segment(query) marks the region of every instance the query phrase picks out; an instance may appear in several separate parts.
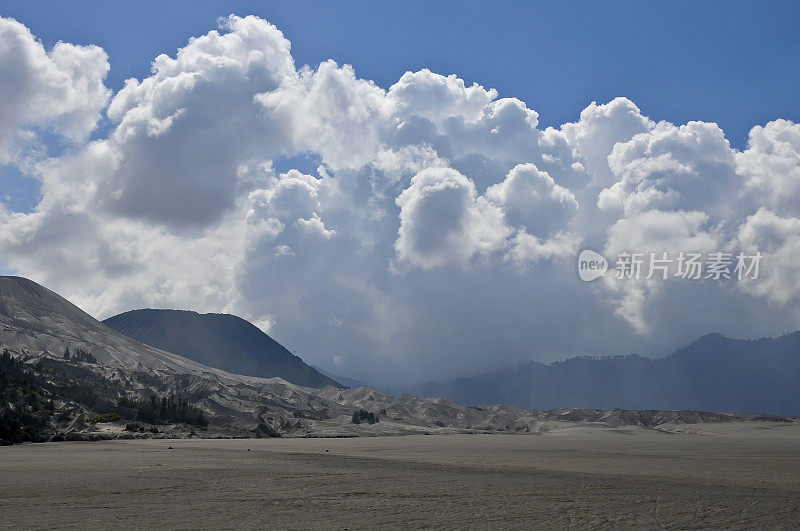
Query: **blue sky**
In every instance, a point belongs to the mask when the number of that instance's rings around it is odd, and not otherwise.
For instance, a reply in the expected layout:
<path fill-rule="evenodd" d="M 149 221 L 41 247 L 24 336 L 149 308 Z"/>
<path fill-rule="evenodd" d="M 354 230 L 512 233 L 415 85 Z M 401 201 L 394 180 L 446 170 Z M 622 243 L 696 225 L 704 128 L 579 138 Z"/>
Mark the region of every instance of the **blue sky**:
<path fill-rule="evenodd" d="M 743 149 L 750 127 L 779 117 L 800 120 L 800 48 L 795 37 L 800 23 L 800 8 L 796 2 L 671 2 L 658 5 L 651 2 L 392 2 L 147 2 L 89 1 L 80 3 L 27 1 L 5 3 L 0 13 L 22 21 L 48 48 L 57 41 L 101 45 L 110 55 L 111 71 L 106 84 L 116 92 L 126 77 L 147 77 L 152 59 L 161 52 L 171 55 L 191 37 L 207 33 L 219 16 L 255 14 L 277 25 L 291 42 L 296 63 L 315 65 L 329 58 L 354 65 L 358 75 L 387 88 L 405 72 L 426 67 L 441 74 L 457 73 L 463 79 L 497 89 L 501 95 L 520 98 L 539 113 L 542 125 L 556 125 L 577 119 L 577 113 L 592 101 L 605 102 L 620 95 L 632 99 L 650 118 L 680 123 L 695 120 L 718 122 L 735 148 Z"/>

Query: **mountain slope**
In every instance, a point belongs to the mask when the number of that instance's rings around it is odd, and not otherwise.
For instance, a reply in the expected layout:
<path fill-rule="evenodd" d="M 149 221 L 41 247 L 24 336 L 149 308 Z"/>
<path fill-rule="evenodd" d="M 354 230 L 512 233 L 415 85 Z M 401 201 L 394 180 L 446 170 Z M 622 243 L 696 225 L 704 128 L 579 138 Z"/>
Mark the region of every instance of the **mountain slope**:
<path fill-rule="evenodd" d="M 339 383 L 315 370 L 255 326 L 242 318 L 226 314 L 200 314 L 192 311 L 151 309 L 141 309 L 123 313 L 104 320 L 104 324 L 117 331 L 138 341 L 232 373 L 268 378 L 277 377 L 298 385 L 319 388 L 329 385 L 344 387 Z"/>
<path fill-rule="evenodd" d="M 414 390 L 422 396 L 442 396 L 465 404 L 504 403 L 524 408 L 581 407 L 642 409 L 696 409 L 710 411 L 741 411 L 800 416 L 800 331 L 780 337 L 751 340 L 735 340 L 716 334 L 707 335 L 667 357 L 656 360 L 634 356 L 607 358 L 575 358 L 547 365 L 533 362 L 511 369 L 459 379 L 449 383 L 431 383 Z"/>
<path fill-rule="evenodd" d="M 187 374 L 201 374 L 207 372 L 208 368 L 191 360 L 141 344 L 110 329 L 59 295 L 32 281 L 21 277 L 3 276 L 0 280 L 0 343 L 20 352 L 46 352 L 60 355 L 68 347 L 81 348 L 92 354 L 102 366 L 123 368 L 130 370 L 161 370 Z"/>

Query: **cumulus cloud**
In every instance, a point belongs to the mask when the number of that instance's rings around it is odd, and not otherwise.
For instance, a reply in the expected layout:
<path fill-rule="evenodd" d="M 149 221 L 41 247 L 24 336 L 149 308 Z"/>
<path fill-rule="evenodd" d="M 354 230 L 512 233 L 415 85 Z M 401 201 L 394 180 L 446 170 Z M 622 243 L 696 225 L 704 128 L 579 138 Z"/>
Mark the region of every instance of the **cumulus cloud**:
<path fill-rule="evenodd" d="M 98 46 L 82 46 L 59 42 L 48 52 L 24 25 L 12 19 L 0 18 L 0 129 L 0 164 L 15 164 L 27 162 L 20 159 L 29 151 L 42 151 L 39 130 L 52 131 L 72 141 L 82 141 L 93 131 L 110 96 L 110 91 L 103 85 L 109 66 L 106 53 Z"/>
<path fill-rule="evenodd" d="M 679 127 L 666 123 L 659 124 L 647 133 L 640 133 L 627 142 L 616 144 L 608 158 L 613 175 L 619 180 L 599 193 L 598 204 L 602 210 L 616 210 L 626 215 L 654 209 L 668 209 L 673 210 L 699 208 L 709 211 L 720 217 L 730 217 L 733 201 L 741 185 L 735 170 L 734 154 L 721 129 L 715 124 L 692 122 Z"/>
<path fill-rule="evenodd" d="M 534 164 L 529 163 L 515 166 L 504 180 L 488 188 L 486 192 L 486 197 L 505 211 L 511 225 L 523 227 L 530 234 L 545 236 L 564 227 L 578 209 L 578 203 L 571 191 L 557 184 L 547 172 L 540 171 Z"/>
<path fill-rule="evenodd" d="M 675 254 L 681 251 L 710 252 L 720 247 L 720 242 L 712 227 L 708 227 L 709 217 L 702 211 L 669 211 L 651 210 L 630 218 L 619 219 L 609 230 L 609 235 L 605 252 L 613 256 L 625 251 L 632 252 L 664 251 Z"/>
<path fill-rule="evenodd" d="M 155 306 L 231 312 L 250 318 L 308 361 L 384 384 L 473 373 L 532 358 L 546 360 L 584 353 L 663 353 L 711 330 L 738 335 L 767 335 L 798 327 L 800 298 L 795 264 L 800 256 L 800 128 L 785 119 L 754 127 L 746 150 L 733 150 L 718 125 L 696 121 L 681 125 L 652 121 L 628 98 L 589 104 L 572 123 L 541 129 L 536 111 L 522 101 L 478 84 L 424 70 L 406 73 L 390 87 L 381 87 L 333 60 L 297 69 L 288 39 L 274 26 L 256 17 L 230 17 L 217 28 L 155 58 L 149 77 L 128 80 L 111 101 L 103 81 L 109 66 L 103 49 L 60 43 L 48 52 L 21 23 L 0 18 L 0 81 L 5 98 L 0 104 L 0 164 L 20 164 L 33 151 L 35 163 L 25 167 L 41 184 L 41 202 L 27 214 L 0 207 L 0 252 L 8 265 L 60 292 L 101 318 L 134 307 Z M 746 284 L 663 280 L 579 282 L 575 268 L 576 253 L 588 246 L 612 258 L 621 251 L 763 252 L 763 278 Z M 42 131 L 54 132 L 72 142 L 72 149 L 58 156 L 42 150 Z M 113 124 L 107 136 L 87 140 L 104 110 Z M 314 171 L 294 163 L 300 159 L 313 161 Z"/>
<path fill-rule="evenodd" d="M 400 221 L 399 234 L 395 247 L 400 260 L 425 269 L 429 269 L 450 264 L 465 266 L 473 257 L 489 254 L 501 248 L 510 232 L 505 222 L 502 210 L 477 194 L 474 183 L 457 171 L 449 168 L 430 168 L 417 173 L 411 180 L 410 186 L 399 195 L 396 201 L 400 209 Z"/>
<path fill-rule="evenodd" d="M 637 134 L 647 132 L 655 126 L 654 122 L 642 115 L 640 109 L 631 101 L 621 96 L 608 103 L 599 105 L 593 102 L 581 112 L 579 122 L 564 124 L 559 132 L 549 129 L 548 136 L 554 137 L 560 134 L 579 157 L 582 164 L 592 176 L 592 182 L 597 186 L 605 184 L 612 178 L 609 166 L 608 157 L 615 145 L 620 142 L 626 142 Z"/>
<path fill-rule="evenodd" d="M 755 126 L 750 132 L 747 150 L 736 154 L 736 171 L 745 178 L 746 198 L 752 205 L 767 207 L 782 215 L 800 216 L 800 125 L 781 119 L 769 123 L 765 126 Z"/>
<path fill-rule="evenodd" d="M 605 256 L 616 257 L 623 253 L 640 253 L 642 261 L 640 278 L 621 279 L 609 274 L 605 279 L 606 285 L 616 292 L 617 301 L 615 311 L 641 333 L 651 332 L 656 322 L 646 314 L 656 314 L 663 303 L 664 290 L 674 289 L 674 282 L 690 282 L 685 280 L 669 282 L 657 277 L 649 279 L 649 260 L 666 256 L 674 259 L 682 253 L 699 253 L 703 256 L 726 248 L 713 227 L 709 226 L 709 218 L 706 213 L 698 211 L 672 211 L 650 210 L 631 217 L 620 219 L 610 227 L 604 252 Z M 668 276 L 676 275 L 677 262 L 673 262 L 669 265 Z"/>
<path fill-rule="evenodd" d="M 738 240 L 743 249 L 751 253 L 761 252 L 767 257 L 761 271 L 761 278 L 759 282 L 750 281 L 742 285 L 743 290 L 768 298 L 781 306 L 800 300 L 800 234 L 800 219 L 795 217 L 783 218 L 763 208 L 748 218 L 739 230 Z"/>
<path fill-rule="evenodd" d="M 234 205 L 240 182 L 238 171 L 243 164 L 274 157 L 291 146 L 292 134 L 286 130 L 280 111 L 266 113 L 256 100 L 258 94 L 276 90 L 284 83 L 293 83 L 297 77 L 288 42 L 277 28 L 253 16 L 242 18 L 232 16 L 224 22 L 225 33 L 214 31 L 192 40 L 173 57 L 162 54 L 153 61 L 151 76 L 141 81 L 131 78 L 109 104 L 108 116 L 118 124 L 108 141 L 118 163 L 98 184 L 102 207 L 122 216 L 156 221 L 175 227 L 203 227 L 215 222 Z"/>
<path fill-rule="evenodd" d="M 457 117 L 468 122 L 475 122 L 483 116 L 486 109 L 498 96 L 497 90 L 491 89 L 487 90 L 476 83 L 469 87 L 454 74 L 446 77 L 434 73 L 427 69 L 416 72 L 406 72 L 391 88 L 389 94 L 398 115 L 417 116 L 430 120 L 438 125 L 443 125 L 444 121 Z"/>
<path fill-rule="evenodd" d="M 521 229 L 514 237 L 511 248 L 505 258 L 511 261 L 517 266 L 522 268 L 543 260 L 549 260 L 553 258 L 572 257 L 577 254 L 581 239 L 579 234 L 572 232 L 559 232 L 548 239 L 536 237 Z"/>

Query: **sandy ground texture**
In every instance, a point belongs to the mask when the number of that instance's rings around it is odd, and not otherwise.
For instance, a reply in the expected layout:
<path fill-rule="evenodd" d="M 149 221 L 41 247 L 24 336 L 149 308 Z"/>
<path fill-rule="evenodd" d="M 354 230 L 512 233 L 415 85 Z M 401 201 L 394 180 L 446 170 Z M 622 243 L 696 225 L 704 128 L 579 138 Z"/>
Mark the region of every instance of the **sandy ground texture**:
<path fill-rule="evenodd" d="M 457 528 L 554 528 L 655 527 L 800 528 L 800 430 L 798 424 L 748 423 L 717 423 L 688 431 L 677 425 L 674 434 L 635 427 L 619 428 L 577 424 L 539 435 L 423 435 L 338 439 L 148 440 L 33 444 L 0 448 L 0 527 L 295 528 L 364 528 L 368 527 Z"/>

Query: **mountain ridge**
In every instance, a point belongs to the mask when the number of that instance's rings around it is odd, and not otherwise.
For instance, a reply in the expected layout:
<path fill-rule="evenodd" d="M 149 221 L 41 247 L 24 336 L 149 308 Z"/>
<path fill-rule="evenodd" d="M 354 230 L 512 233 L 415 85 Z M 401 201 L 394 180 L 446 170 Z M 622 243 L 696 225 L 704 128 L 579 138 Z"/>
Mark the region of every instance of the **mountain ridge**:
<path fill-rule="evenodd" d="M 105 325 L 135 340 L 232 373 L 266 378 L 279 377 L 289 382 L 309 387 L 321 388 L 330 385 L 341 388 L 345 386 L 316 370 L 247 320 L 234 315 L 221 313 L 201 313 L 189 310 L 146 308 L 128 311 L 102 320 Z"/>
<path fill-rule="evenodd" d="M 589 403 L 598 408 L 651 409 L 695 409 L 719 411 L 742 411 L 790 415 L 800 414 L 800 398 L 794 390 L 800 388 L 800 330 L 773 338 L 735 339 L 716 333 L 707 334 L 663 358 L 654 359 L 633 355 L 600 358 L 576 357 L 548 364 L 532 361 L 514 367 L 444 382 L 434 382 L 414 387 L 411 391 L 423 396 L 441 396 L 466 404 L 502 402 L 521 408 L 584 407 Z"/>

